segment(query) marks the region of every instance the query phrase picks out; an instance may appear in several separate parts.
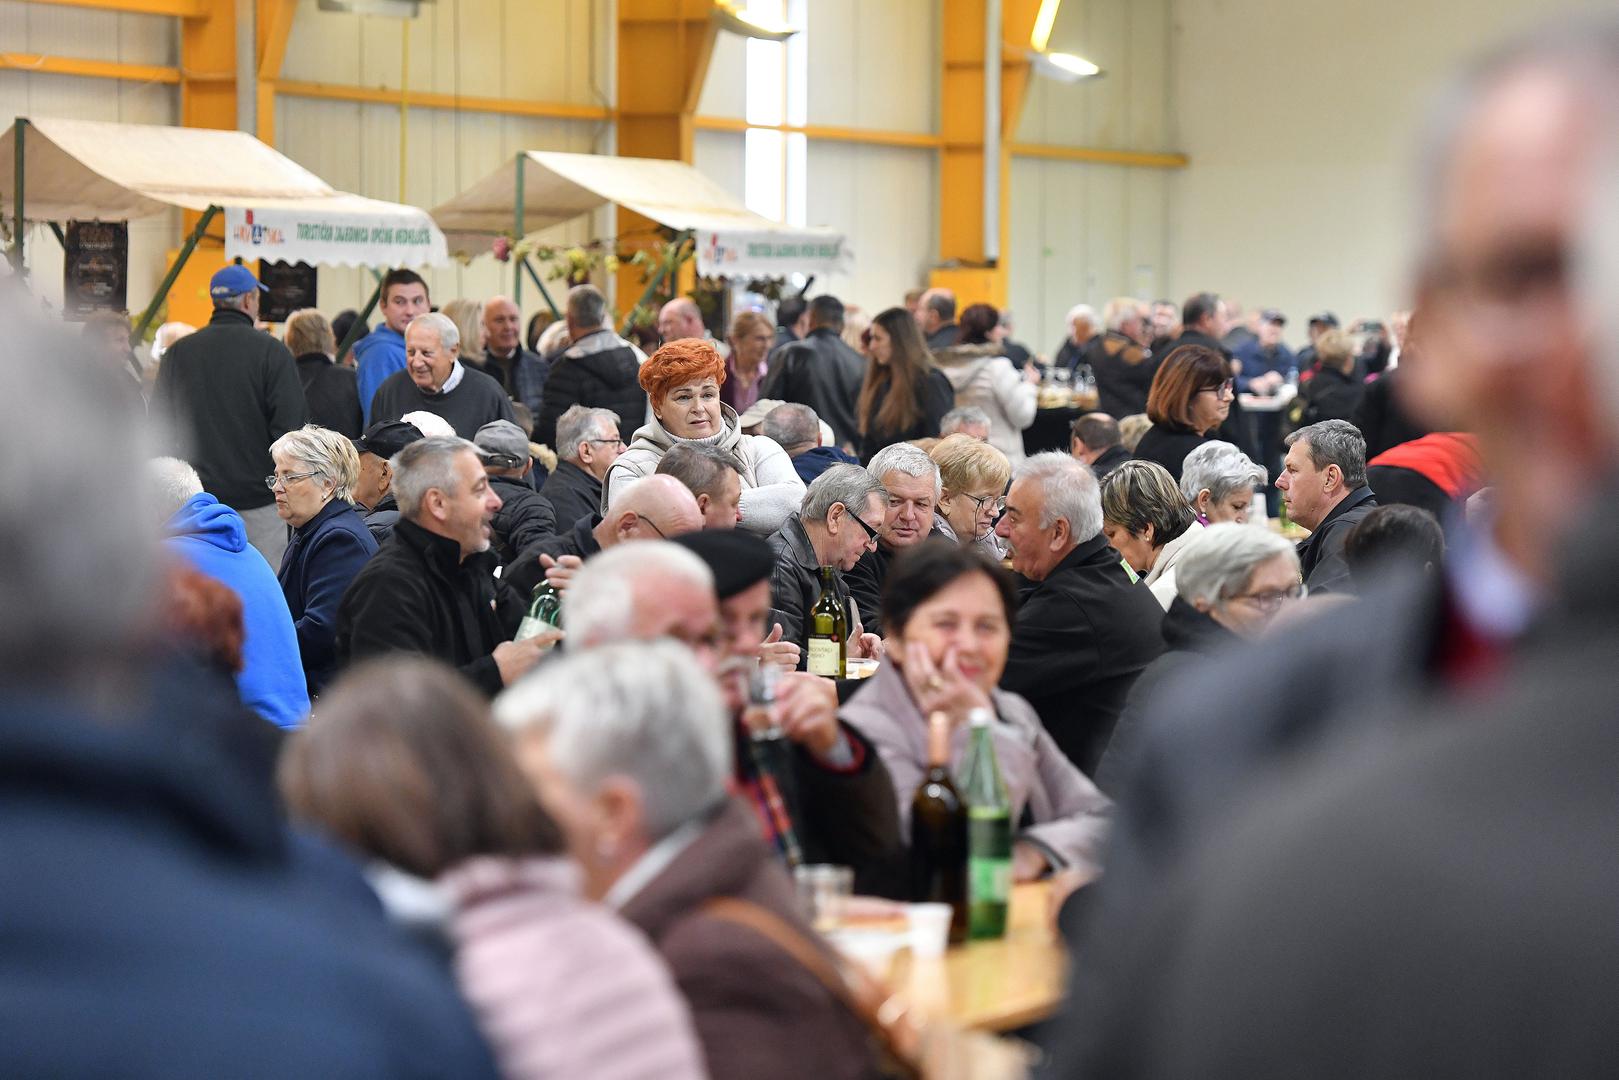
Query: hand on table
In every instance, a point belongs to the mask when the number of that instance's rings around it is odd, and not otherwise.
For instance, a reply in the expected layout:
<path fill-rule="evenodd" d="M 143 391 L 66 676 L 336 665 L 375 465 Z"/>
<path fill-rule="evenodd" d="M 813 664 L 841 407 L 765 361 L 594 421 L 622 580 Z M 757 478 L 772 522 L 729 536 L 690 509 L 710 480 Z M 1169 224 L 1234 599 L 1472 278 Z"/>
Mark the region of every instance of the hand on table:
<path fill-rule="evenodd" d="M 1026 842 L 1016 842 L 1013 847 L 1012 870 L 1014 883 L 1024 883 L 1038 880 L 1052 868 L 1046 854 L 1036 845 Z"/>
<path fill-rule="evenodd" d="M 886 647 L 882 639 L 876 634 L 859 631 L 851 640 L 850 654 L 856 657 L 871 659 L 879 662 L 886 656 Z"/>

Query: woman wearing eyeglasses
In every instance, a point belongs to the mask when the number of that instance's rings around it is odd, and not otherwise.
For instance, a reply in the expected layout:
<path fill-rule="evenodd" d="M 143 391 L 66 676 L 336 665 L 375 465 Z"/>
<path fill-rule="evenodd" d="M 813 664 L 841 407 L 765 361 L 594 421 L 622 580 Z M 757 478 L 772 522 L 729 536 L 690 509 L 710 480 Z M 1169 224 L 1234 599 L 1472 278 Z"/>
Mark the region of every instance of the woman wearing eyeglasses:
<path fill-rule="evenodd" d="M 1185 457 L 1192 450 L 1215 437 L 1215 433 L 1228 416 L 1235 398 L 1235 388 L 1228 364 L 1220 353 L 1204 346 L 1186 345 L 1171 350 L 1154 377 L 1147 401 L 1147 413 L 1153 424 L 1137 444 L 1135 458 L 1160 463 L 1178 483 Z"/>
<path fill-rule="evenodd" d="M 1176 683 L 1180 674 L 1241 641 L 1260 637 L 1282 609 L 1306 595 L 1294 546 L 1268 529 L 1226 522 L 1205 528 L 1177 563 L 1176 593 L 1161 627 L 1167 650 L 1145 668 L 1130 692 L 1111 739 L 1098 765 L 1095 779 L 1101 790 L 1117 796 L 1120 780 L 1129 772 L 1142 716 L 1151 709 L 1158 689 Z"/>
<path fill-rule="evenodd" d="M 334 673 L 337 661 L 335 641 L 338 604 L 351 581 L 379 546 L 352 504 L 354 488 L 359 476 L 359 456 L 348 438 L 313 424 L 282 435 L 269 449 L 276 471 L 265 480 L 273 495 L 278 515 L 294 529 L 277 574 L 294 623 L 309 694 L 314 699 Z"/>
<path fill-rule="evenodd" d="M 934 521 L 934 531 L 961 544 L 972 544 L 998 563 L 1006 553 L 995 531 L 995 524 L 1004 510 L 1005 495 L 1011 474 L 1011 462 L 997 448 L 966 435 L 956 434 L 941 440 L 929 453 L 940 473 L 941 490 Z"/>

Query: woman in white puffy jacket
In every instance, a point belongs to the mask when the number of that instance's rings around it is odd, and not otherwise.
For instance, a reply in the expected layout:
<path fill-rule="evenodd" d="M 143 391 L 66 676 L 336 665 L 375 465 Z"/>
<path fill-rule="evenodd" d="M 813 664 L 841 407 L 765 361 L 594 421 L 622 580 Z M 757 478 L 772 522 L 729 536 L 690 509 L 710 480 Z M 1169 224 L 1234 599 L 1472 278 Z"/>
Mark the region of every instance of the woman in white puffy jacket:
<path fill-rule="evenodd" d="M 767 437 L 742 434 L 736 412 L 720 401 L 719 388 L 726 377 L 724 360 L 712 344 L 700 338 L 674 340 L 658 349 L 640 368 L 639 380 L 651 403 L 651 416 L 609 470 L 603 482 L 603 514 L 609 513 L 615 500 L 634 483 L 654 473 L 666 451 L 678 444 L 709 446 L 721 451 L 735 466 L 741 480 L 738 527 L 765 537 L 776 531 L 800 505 L 806 489 L 784 449 Z"/>
<path fill-rule="evenodd" d="M 962 334 L 958 343 L 934 353 L 935 364 L 947 377 L 955 390 L 957 407 L 977 406 L 991 418 L 989 442 L 1014 463 L 1024 458 L 1022 433 L 1033 421 L 1036 415 L 1038 370 L 1032 363 L 1021 374 L 990 340 L 1000 318 L 997 309 L 987 304 L 973 304 L 964 310 L 959 319 Z"/>

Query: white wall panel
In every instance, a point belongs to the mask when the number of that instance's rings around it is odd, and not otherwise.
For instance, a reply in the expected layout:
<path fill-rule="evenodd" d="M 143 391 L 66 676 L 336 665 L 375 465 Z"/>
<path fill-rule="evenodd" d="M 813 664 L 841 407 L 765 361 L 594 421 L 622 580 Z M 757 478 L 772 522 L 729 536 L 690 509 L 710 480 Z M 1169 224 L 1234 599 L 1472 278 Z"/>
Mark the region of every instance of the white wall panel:
<path fill-rule="evenodd" d="M 815 0 L 807 5 L 808 62 L 809 68 L 808 123 L 932 133 L 937 128 L 939 0 Z"/>
<path fill-rule="evenodd" d="M 694 166 L 706 177 L 740 200 L 745 197 L 744 152 L 744 136 L 737 132 L 697 131 L 694 140 Z"/>
<path fill-rule="evenodd" d="M 0 0 L 0 51 L 160 65 L 176 63 L 178 41 L 175 20 L 166 17 L 122 14 L 9 0 Z M 0 70 L 0 122 L 9 125 L 16 116 L 57 117 L 157 124 L 174 124 L 177 113 L 177 88 L 159 83 L 148 84 Z M 165 252 L 174 245 L 180 217 L 176 211 L 130 222 L 129 304 L 139 309 L 150 299 L 165 269 Z M 25 250 L 34 291 L 53 305 L 60 304 L 62 292 L 62 251 L 47 227 L 31 228 Z"/>
<path fill-rule="evenodd" d="M 746 114 L 746 39 L 736 34 L 720 33 L 716 39 L 697 110 L 698 116 L 714 116 L 742 119 Z"/>
<path fill-rule="evenodd" d="M 923 283 L 937 247 L 937 160 L 932 151 L 812 141 L 808 150 L 808 223 L 835 227 L 845 232 L 854 255 L 853 272 L 817 281 L 811 293 L 833 292 L 846 302 L 873 312 L 901 302 L 904 292 Z"/>

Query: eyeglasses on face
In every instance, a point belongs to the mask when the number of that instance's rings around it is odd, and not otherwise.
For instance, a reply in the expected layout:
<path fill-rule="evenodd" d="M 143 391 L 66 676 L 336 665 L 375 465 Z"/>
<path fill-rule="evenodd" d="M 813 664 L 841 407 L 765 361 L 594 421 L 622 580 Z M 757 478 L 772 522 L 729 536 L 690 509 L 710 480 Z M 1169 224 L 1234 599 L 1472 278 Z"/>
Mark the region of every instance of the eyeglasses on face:
<path fill-rule="evenodd" d="M 1233 379 L 1228 379 L 1217 386 L 1204 387 L 1199 393 L 1207 392 L 1215 394 L 1219 398 L 1228 398 L 1234 396 L 1235 388 L 1235 384 Z"/>
<path fill-rule="evenodd" d="M 1285 590 L 1268 590 L 1236 596 L 1230 599 L 1248 601 L 1265 613 L 1273 613 L 1281 608 L 1284 603 L 1304 598 L 1308 594 L 1307 586 L 1302 583 L 1298 583 Z"/>
<path fill-rule="evenodd" d="M 850 518 L 855 522 L 865 531 L 868 536 L 868 545 L 874 545 L 880 540 L 880 533 L 872 526 L 850 510 L 845 504 L 836 504 L 842 505 Z"/>
<path fill-rule="evenodd" d="M 585 442 L 593 444 L 624 446 L 624 441 L 619 437 L 609 439 L 601 438 L 586 439 Z"/>
<path fill-rule="evenodd" d="M 273 492 L 279 487 L 283 488 L 295 481 L 307 479 L 319 475 L 319 470 L 300 473 L 284 475 L 271 475 L 264 478 L 265 486 Z"/>
<path fill-rule="evenodd" d="M 1005 512 L 1006 501 L 1004 495 L 990 495 L 978 496 L 968 493 L 964 493 L 964 497 L 974 504 L 975 515 L 982 515 L 987 504 L 991 504 L 993 512 L 997 517 Z"/>

